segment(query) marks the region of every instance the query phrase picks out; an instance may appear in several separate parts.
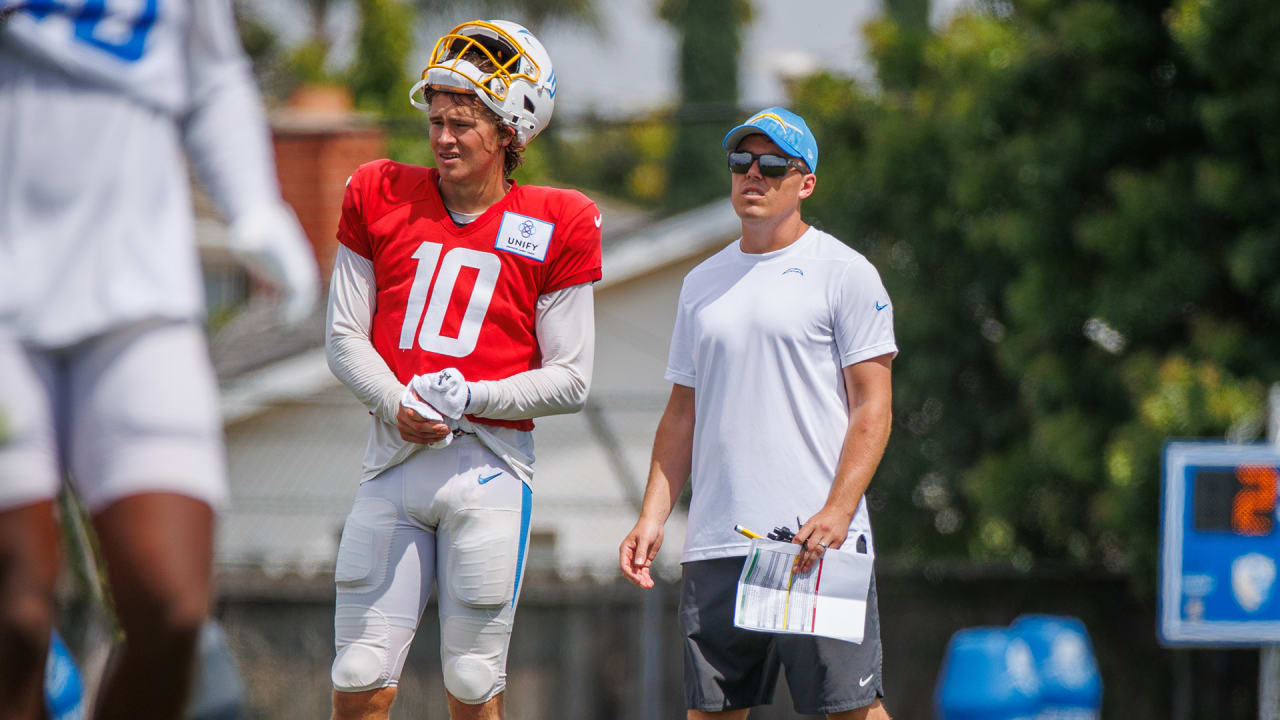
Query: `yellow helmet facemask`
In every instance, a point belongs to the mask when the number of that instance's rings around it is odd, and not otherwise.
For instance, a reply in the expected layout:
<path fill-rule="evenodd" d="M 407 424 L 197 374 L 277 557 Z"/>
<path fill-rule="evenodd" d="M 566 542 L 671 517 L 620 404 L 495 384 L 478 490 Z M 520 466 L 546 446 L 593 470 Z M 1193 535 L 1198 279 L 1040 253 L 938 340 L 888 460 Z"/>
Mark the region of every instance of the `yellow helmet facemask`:
<path fill-rule="evenodd" d="M 473 93 L 506 123 L 515 129 L 522 145 L 544 128 L 549 121 L 555 97 L 555 75 L 545 50 L 529 31 L 516 23 L 502 20 L 488 21 L 477 20 L 460 24 L 437 41 L 419 81 L 410 92 L 410 102 L 424 111 L 428 106 L 417 97 L 426 87 L 453 92 Z"/>

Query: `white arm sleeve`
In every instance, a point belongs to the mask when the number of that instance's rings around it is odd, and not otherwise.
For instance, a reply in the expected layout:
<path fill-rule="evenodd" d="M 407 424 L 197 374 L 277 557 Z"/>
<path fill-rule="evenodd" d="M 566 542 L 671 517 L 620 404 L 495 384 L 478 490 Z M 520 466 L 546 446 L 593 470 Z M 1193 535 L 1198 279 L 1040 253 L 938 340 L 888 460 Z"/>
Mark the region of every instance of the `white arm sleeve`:
<path fill-rule="evenodd" d="M 326 357 L 331 370 L 377 418 L 395 427 L 400 395 L 404 387 L 372 345 L 371 334 L 372 317 L 376 306 L 376 283 L 372 262 L 339 244 L 332 277 L 326 316 Z"/>
<path fill-rule="evenodd" d="M 542 356 L 542 366 L 501 380 L 468 383 L 473 397 L 467 413 L 481 417 L 510 420 L 576 412 L 585 404 L 591 380 L 594 348 L 594 313 L 593 292 L 591 284 L 580 284 L 540 296 L 536 305 L 535 330 Z"/>
<path fill-rule="evenodd" d="M 265 112 L 235 28 L 230 2 L 226 0 L 209 0 L 190 3 L 191 21 L 188 51 L 189 97 L 188 111 L 182 124 L 184 142 L 195 170 L 230 224 L 263 205 L 278 205 L 281 201 L 272 148 Z"/>

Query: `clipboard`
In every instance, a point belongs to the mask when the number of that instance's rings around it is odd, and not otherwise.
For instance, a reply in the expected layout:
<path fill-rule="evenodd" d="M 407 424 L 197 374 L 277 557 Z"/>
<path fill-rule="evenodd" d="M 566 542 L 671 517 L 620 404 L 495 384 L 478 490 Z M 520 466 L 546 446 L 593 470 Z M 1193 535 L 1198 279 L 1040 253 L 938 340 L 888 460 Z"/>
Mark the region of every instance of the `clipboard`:
<path fill-rule="evenodd" d="M 842 548 L 827 550 L 810 571 L 802 574 L 794 571 L 795 558 L 802 549 L 801 545 L 760 538 L 753 539 L 739 579 L 735 597 L 734 626 L 752 631 L 823 636 L 860 644 L 865 634 L 866 609 L 875 557 L 867 541 L 865 553 L 843 547 L 857 548 L 856 536 L 852 535 Z"/>

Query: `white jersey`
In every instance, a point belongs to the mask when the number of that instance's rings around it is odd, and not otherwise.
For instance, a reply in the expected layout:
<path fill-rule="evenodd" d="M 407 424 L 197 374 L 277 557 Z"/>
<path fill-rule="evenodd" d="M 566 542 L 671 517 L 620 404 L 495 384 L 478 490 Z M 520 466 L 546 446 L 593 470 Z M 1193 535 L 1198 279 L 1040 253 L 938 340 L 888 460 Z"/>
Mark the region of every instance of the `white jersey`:
<path fill-rule="evenodd" d="M 0 169 L 0 329 L 36 346 L 61 347 L 147 317 L 198 318 L 203 306 L 184 149 L 229 222 L 279 200 L 264 112 L 236 34 L 229 0 L 66 0 L 39 2 L 0 0 Z"/>
<path fill-rule="evenodd" d="M 682 562 L 745 555 L 749 542 L 732 529 L 736 523 L 760 533 L 807 519 L 823 507 L 831 489 L 850 417 L 842 367 L 896 352 L 891 305 L 875 268 L 860 254 L 824 232 L 812 228 L 787 248 L 764 254 L 743 253 L 736 241 L 693 269 L 683 280 L 666 374 L 669 381 L 694 388 L 695 416 L 692 467 L 692 497 Z M 870 545 L 870 522 L 864 497 L 851 521 L 851 532 L 865 532 Z"/>
<path fill-rule="evenodd" d="M 192 9 L 187 1 L 159 0 L 60 0 L 56 2 L 31 2 L 27 0 L 0 0 L 0 5 L 10 9 L 3 31 L 4 42 L 13 44 L 31 55 L 93 85 L 114 90 L 173 116 L 181 115 L 188 103 L 189 88 L 186 76 L 188 34 L 192 28 Z M 198 1 L 211 6 L 221 4 Z"/>

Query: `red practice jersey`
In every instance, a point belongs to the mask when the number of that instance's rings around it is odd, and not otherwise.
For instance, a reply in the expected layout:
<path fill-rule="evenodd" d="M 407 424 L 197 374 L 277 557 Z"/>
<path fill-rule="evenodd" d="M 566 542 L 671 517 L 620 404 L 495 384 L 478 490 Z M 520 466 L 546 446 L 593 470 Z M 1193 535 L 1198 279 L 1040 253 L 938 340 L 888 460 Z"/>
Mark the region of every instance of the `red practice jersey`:
<path fill-rule="evenodd" d="M 465 227 L 454 224 L 440 197 L 437 170 L 380 160 L 360 166 L 346 188 L 337 238 L 347 248 L 372 262 L 376 280 L 376 306 L 372 322 L 372 345 L 403 384 L 415 376 L 456 366 L 468 380 L 498 380 L 542 366 L 535 331 L 535 306 L 538 296 L 601 278 L 601 214 L 593 202 L 578 191 L 514 184 L 506 196 Z M 529 430 L 532 420 L 506 421 L 468 416 L 475 422 Z"/>

